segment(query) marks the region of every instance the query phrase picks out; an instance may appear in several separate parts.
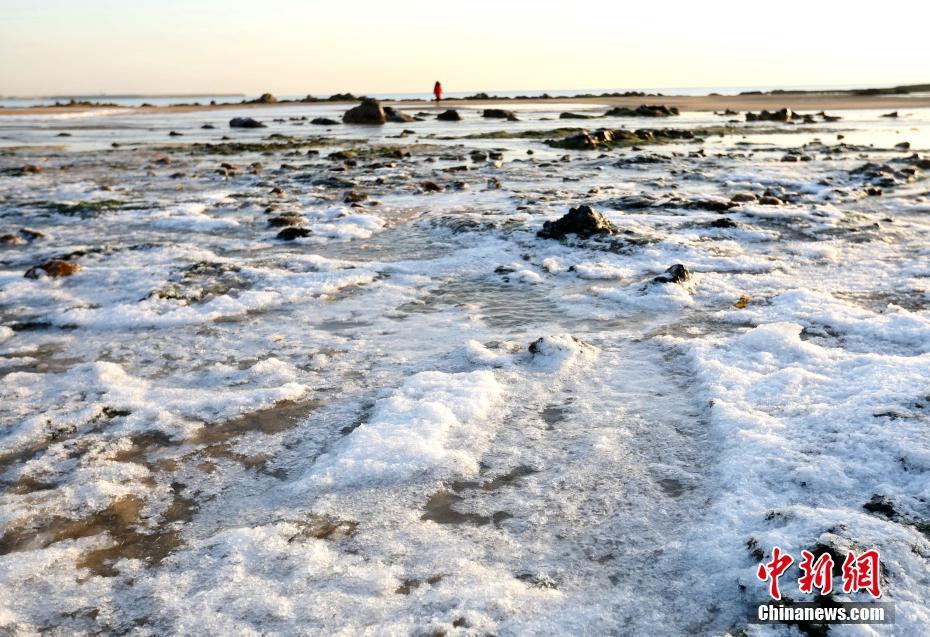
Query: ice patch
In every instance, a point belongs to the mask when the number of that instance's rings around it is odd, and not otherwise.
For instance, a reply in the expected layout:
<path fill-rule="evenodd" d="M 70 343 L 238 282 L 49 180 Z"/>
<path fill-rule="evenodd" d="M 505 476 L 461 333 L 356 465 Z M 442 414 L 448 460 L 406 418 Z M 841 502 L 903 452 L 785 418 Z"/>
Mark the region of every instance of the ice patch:
<path fill-rule="evenodd" d="M 711 528 L 693 530 L 697 544 L 719 556 L 707 580 L 723 587 L 739 580 L 761 600 L 763 592 L 753 584 L 755 561 L 740 556 L 751 537 L 766 551 L 775 543 L 793 554 L 813 546 L 825 536 L 836 547 L 878 547 L 889 570 L 885 597 L 898 603 L 899 618 L 912 626 L 919 615 L 919 599 L 929 595 L 926 563 L 919 567 L 913 560 L 913 545 L 927 542 L 918 531 L 898 523 L 925 519 L 929 513 L 925 503 L 930 492 L 924 476 L 930 468 L 930 454 L 922 415 L 910 408 L 925 398 L 930 377 L 930 354 L 899 356 L 859 353 L 824 347 L 801 339 L 802 325 L 784 322 L 759 326 L 731 339 L 707 339 L 697 342 L 667 337 L 687 350 L 701 390 L 709 403 L 713 436 L 720 441 L 714 514 L 709 517 Z M 894 523 L 862 507 L 877 494 L 892 500 L 900 518 Z"/>
<path fill-rule="evenodd" d="M 311 229 L 314 235 L 335 239 L 347 240 L 352 239 L 366 239 L 385 227 L 385 221 L 379 217 L 372 215 L 355 214 L 347 216 L 332 222 L 311 224 Z"/>
<path fill-rule="evenodd" d="M 593 355 L 596 350 L 590 345 L 568 334 L 559 334 L 541 337 L 529 345 L 529 352 L 531 356 L 531 364 L 535 369 L 554 371 L 572 364 L 582 357 Z"/>
<path fill-rule="evenodd" d="M 9 450 L 19 449 L 53 435 L 111 421 L 111 431 L 118 435 L 158 429 L 172 435 L 190 435 L 205 423 L 222 421 L 236 415 L 270 406 L 280 401 L 301 398 L 310 388 L 297 381 L 298 375 L 291 364 L 268 358 L 244 370 L 218 365 L 204 372 L 189 373 L 186 382 L 168 385 L 130 375 L 119 365 L 109 362 L 85 363 L 58 374 L 13 373 L 6 376 L 0 390 L 0 415 L 9 425 L 1 432 L 3 445 Z"/>
<path fill-rule="evenodd" d="M 598 262 L 582 262 L 575 265 L 571 268 L 575 271 L 579 278 L 593 280 L 613 280 L 628 279 L 633 277 L 637 274 L 633 269 L 625 267 L 616 266 L 608 263 Z"/>
<path fill-rule="evenodd" d="M 482 370 L 464 373 L 422 372 L 414 375 L 388 397 L 378 401 L 368 422 L 355 429 L 337 449 L 319 459 L 304 483 L 339 486 L 370 482 L 384 483 L 408 480 L 418 475 L 440 471 L 457 474 L 471 474 L 477 471 L 479 459 L 474 449 L 489 436 L 492 413 L 502 396 L 502 388 L 491 371 Z"/>

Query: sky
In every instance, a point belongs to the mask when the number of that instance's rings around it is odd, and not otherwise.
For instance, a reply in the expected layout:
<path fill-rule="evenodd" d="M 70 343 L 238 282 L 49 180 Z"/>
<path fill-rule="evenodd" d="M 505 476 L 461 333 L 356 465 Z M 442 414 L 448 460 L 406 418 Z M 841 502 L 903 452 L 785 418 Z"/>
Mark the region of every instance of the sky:
<path fill-rule="evenodd" d="M 279 95 L 355 93 L 428 92 L 439 79 L 447 92 L 564 89 L 771 86 L 878 86 L 930 82 L 930 51 L 925 34 L 930 8 L 926 0 L 898 0 L 890 3 L 812 0 L 782 4 L 759 0 L 658 0 L 614 1 L 401 0 L 0 0 L 0 96 L 111 94 L 273 93 Z"/>

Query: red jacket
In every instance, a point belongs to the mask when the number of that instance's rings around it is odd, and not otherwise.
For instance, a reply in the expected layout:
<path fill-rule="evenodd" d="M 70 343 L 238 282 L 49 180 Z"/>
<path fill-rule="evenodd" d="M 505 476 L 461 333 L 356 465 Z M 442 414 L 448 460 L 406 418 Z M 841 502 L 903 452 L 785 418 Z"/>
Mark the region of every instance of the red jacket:
<path fill-rule="evenodd" d="M 437 100 L 441 99 L 442 95 L 442 88 L 441 83 L 437 81 L 434 86 L 433 93 Z"/>

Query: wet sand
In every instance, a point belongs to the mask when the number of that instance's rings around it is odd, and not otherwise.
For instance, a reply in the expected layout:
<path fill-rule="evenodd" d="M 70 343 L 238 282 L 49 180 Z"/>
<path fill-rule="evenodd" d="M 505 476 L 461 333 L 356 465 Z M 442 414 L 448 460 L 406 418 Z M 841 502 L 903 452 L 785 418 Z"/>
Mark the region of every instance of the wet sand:
<path fill-rule="evenodd" d="M 872 96 L 820 93 L 800 93 L 794 94 L 683 96 L 592 97 L 570 97 L 474 100 L 470 99 L 447 99 L 442 101 L 442 107 L 478 107 L 488 104 L 504 103 L 518 105 L 569 103 L 584 106 L 606 105 L 635 107 L 641 104 L 663 104 L 676 107 L 683 111 L 755 110 L 789 108 L 798 111 L 812 111 L 854 109 L 883 109 L 892 110 L 930 107 L 930 97 L 899 96 L 895 95 Z M 272 104 L 265 103 L 129 107 L 125 106 L 44 106 L 17 108 L 0 108 L 0 116 L 11 115 L 72 114 L 93 111 L 116 111 L 122 113 L 136 112 L 142 114 L 235 110 L 262 107 L 291 106 L 307 104 L 336 104 L 336 102 L 303 102 L 284 101 Z M 384 104 L 405 108 L 435 108 L 435 103 L 422 100 L 393 101 L 385 99 Z"/>

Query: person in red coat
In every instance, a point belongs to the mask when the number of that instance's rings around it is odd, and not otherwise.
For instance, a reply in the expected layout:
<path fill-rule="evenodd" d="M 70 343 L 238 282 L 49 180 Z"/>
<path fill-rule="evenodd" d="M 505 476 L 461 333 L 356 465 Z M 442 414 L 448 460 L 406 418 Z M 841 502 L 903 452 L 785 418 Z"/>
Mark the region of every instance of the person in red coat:
<path fill-rule="evenodd" d="M 433 92 L 438 105 L 442 98 L 442 87 L 440 82 L 436 81 L 434 85 Z"/>

